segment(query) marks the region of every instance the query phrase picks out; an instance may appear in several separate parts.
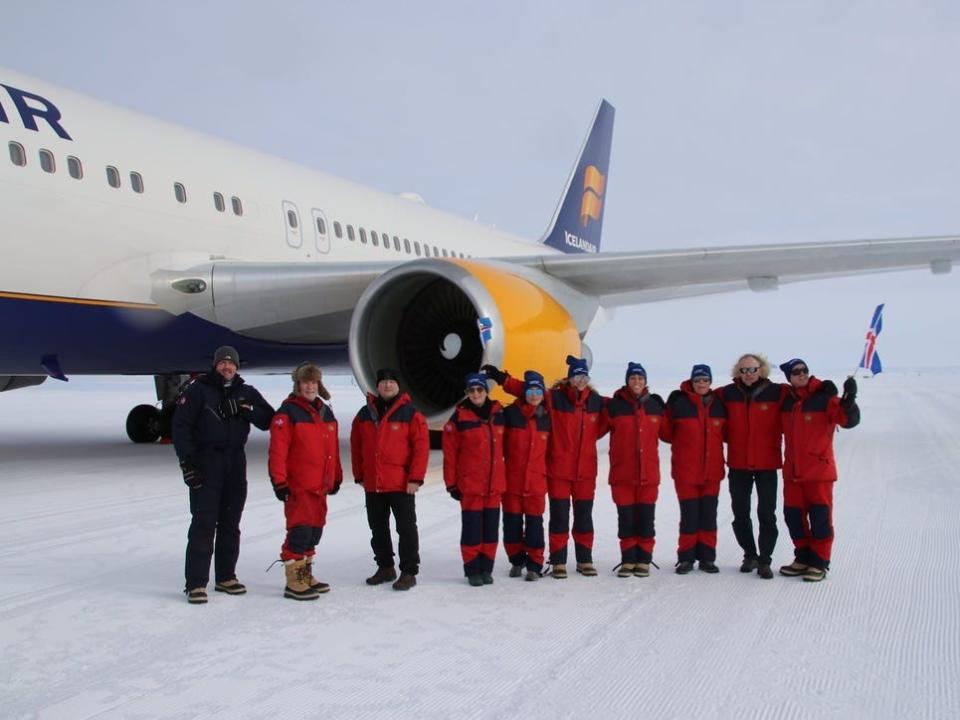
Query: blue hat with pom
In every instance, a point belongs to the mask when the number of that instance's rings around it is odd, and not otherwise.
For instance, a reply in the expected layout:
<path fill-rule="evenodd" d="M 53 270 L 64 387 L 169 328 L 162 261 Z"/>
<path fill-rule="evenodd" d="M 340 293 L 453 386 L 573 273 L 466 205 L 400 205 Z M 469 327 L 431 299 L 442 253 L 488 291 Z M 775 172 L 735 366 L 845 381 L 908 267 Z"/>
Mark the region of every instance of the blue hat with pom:
<path fill-rule="evenodd" d="M 488 389 L 487 376 L 482 373 L 468 373 L 465 378 L 465 388 L 468 389 L 472 387 L 481 387 L 486 390 Z"/>
<path fill-rule="evenodd" d="M 589 376 L 589 371 L 586 359 L 582 358 L 578 358 L 571 355 L 566 356 L 566 362 L 568 366 L 567 378 L 570 379 L 578 375 Z"/>
<path fill-rule="evenodd" d="M 635 362 L 629 362 L 625 374 L 625 383 L 628 383 L 631 375 L 641 375 L 646 381 L 647 377 L 647 373 L 642 364 Z"/>
<path fill-rule="evenodd" d="M 799 365 L 806 366 L 809 368 L 808 364 L 803 360 L 799 358 L 793 358 L 779 365 L 779 367 L 784 373 L 787 378 L 789 378 L 794 368 Z"/>
<path fill-rule="evenodd" d="M 692 368 L 690 376 L 691 381 L 701 378 L 705 378 L 712 382 L 712 372 L 710 366 L 705 364 L 695 364 Z"/>
<path fill-rule="evenodd" d="M 524 390 L 526 391 L 534 388 L 538 388 L 542 391 L 545 391 L 545 382 L 543 376 L 535 371 L 529 370 L 524 373 Z"/>

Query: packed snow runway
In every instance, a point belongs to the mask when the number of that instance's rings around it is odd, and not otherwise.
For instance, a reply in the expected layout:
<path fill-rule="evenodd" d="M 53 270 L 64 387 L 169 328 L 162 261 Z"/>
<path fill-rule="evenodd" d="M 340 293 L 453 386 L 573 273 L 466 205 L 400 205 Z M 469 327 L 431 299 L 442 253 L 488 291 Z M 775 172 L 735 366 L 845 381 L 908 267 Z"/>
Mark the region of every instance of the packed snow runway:
<path fill-rule="evenodd" d="M 284 519 L 265 474 L 267 435 L 255 431 L 248 446 L 249 488 L 238 574 L 250 592 L 239 598 L 212 592 L 208 606 L 188 606 L 182 593 L 188 497 L 171 446 L 133 446 L 122 433 L 129 407 L 151 398 L 149 379 L 80 379 L 0 395 L 0 716 L 53 718 L 338 717 L 498 718 L 507 717 L 782 718 L 960 718 L 960 415 L 956 371 L 886 374 L 861 384 L 862 425 L 836 437 L 838 464 L 833 569 L 821 584 L 740 574 L 726 487 L 721 488 L 717 574 L 673 574 L 678 511 L 669 471 L 669 449 L 663 445 L 656 559 L 661 568 L 646 579 L 618 579 L 610 570 L 619 561 L 615 511 L 606 482 L 606 440 L 594 516 L 599 577 L 527 582 L 506 577 L 509 567 L 501 547 L 493 586 L 473 588 L 465 584 L 459 553 L 459 507 L 443 490 L 438 452 L 418 501 L 422 564 L 418 587 L 405 594 L 362 583 L 374 569 L 361 488 L 348 482 L 330 502 L 331 513 L 318 552 L 318 576 L 333 586 L 319 601 L 300 603 L 282 599 L 283 568 L 263 572 L 278 555 Z M 346 432 L 362 397 L 346 378 L 331 384 L 347 472 Z M 283 378 L 250 378 L 276 406 L 290 386 Z M 792 559 L 791 545 L 781 517 L 776 566 Z M 617 376 L 597 388 L 606 395 L 615 389 Z M 666 395 L 672 385 L 653 382 L 653 389 Z"/>

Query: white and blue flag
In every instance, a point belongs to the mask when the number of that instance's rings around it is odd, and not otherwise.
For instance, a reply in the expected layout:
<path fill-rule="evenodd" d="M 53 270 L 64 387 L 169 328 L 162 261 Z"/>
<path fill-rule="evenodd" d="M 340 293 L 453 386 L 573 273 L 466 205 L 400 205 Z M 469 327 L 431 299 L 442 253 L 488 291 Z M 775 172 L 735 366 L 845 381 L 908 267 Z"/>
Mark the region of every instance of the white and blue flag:
<path fill-rule="evenodd" d="M 882 329 L 882 315 L 884 307 L 883 302 L 876 307 L 873 315 L 870 326 L 867 332 L 863 354 L 858 367 L 869 371 L 873 376 L 878 374 L 883 370 L 879 356 L 876 351 L 876 346 L 877 338 Z"/>

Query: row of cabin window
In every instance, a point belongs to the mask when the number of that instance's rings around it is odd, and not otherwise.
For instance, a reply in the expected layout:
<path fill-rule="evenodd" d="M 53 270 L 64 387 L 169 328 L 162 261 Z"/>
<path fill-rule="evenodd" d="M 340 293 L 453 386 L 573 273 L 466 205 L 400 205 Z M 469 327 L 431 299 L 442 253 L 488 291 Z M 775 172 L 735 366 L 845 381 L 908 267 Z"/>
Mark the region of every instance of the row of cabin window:
<path fill-rule="evenodd" d="M 14 142 L 9 142 L 9 149 L 10 157 L 13 164 L 22 167 L 27 165 L 26 152 L 21 144 Z M 41 168 L 45 173 L 56 173 L 56 165 L 53 153 L 46 149 L 39 149 L 39 157 Z M 74 156 L 67 156 L 67 166 L 70 177 L 79 180 L 83 178 L 83 169 L 81 161 Z M 114 188 L 121 188 L 121 176 L 117 168 L 113 166 L 106 166 L 106 174 L 108 185 Z M 129 176 L 131 187 L 135 193 L 142 194 L 144 190 L 144 184 L 142 176 L 139 172 L 131 171 Z M 181 203 L 186 203 L 187 197 L 185 186 L 178 181 L 174 186 L 174 194 L 177 201 Z M 226 207 L 224 196 L 218 192 L 213 192 L 214 207 L 220 212 L 224 212 Z M 232 196 L 231 203 L 233 213 L 239 217 L 243 214 L 242 204 L 238 196 Z"/>
<path fill-rule="evenodd" d="M 390 235 L 383 233 L 378 237 L 378 232 L 370 230 L 370 241 L 374 247 L 378 247 L 382 237 L 383 248 L 388 251 L 391 249 Z M 401 248 L 401 241 L 398 236 L 393 235 L 393 248 L 398 252 L 404 252 L 411 255 L 411 243 L 408 238 L 403 239 Z M 430 256 L 432 247 L 424 242 L 422 252 L 420 242 L 415 240 L 412 244 L 413 252 L 418 256 Z M 457 253 L 452 251 L 448 252 L 446 248 L 440 249 L 433 245 L 432 252 L 434 257 L 450 257 L 457 257 Z M 345 228 L 347 238 L 351 241 L 357 241 L 353 226 L 348 224 Z M 337 238 L 343 239 L 343 228 L 338 220 L 333 225 L 335 234 Z M 360 242 L 365 245 L 368 241 L 366 229 L 358 228 Z M 318 228 L 322 221 L 318 219 Z M 458 257 L 464 258 L 463 252 Z"/>

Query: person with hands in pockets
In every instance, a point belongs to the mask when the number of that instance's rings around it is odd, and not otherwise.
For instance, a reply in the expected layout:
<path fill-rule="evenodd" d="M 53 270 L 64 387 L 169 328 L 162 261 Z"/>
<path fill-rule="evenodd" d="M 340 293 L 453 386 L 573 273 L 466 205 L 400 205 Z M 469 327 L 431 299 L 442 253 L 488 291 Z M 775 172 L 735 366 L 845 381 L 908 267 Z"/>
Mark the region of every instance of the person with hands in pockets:
<path fill-rule="evenodd" d="M 303 363 L 292 372 L 293 391 L 281 405 L 270 424 L 269 473 L 276 497 L 283 502 L 286 522 L 286 536 L 279 555 L 287 573 L 284 597 L 296 600 L 313 600 L 330 589 L 328 584 L 317 580 L 312 573 L 316 547 L 322 535 L 327 513 L 327 496 L 338 493 L 342 481 L 337 422 L 329 405 L 330 394 L 324 386 L 320 368 L 310 363 Z"/>
<path fill-rule="evenodd" d="M 214 558 L 215 590 L 234 595 L 244 594 L 247 588 L 237 580 L 236 571 L 240 541 L 240 522 L 247 494 L 245 444 L 252 424 L 262 430 L 267 430 L 274 411 L 255 388 L 247 384 L 238 373 L 239 355 L 233 347 L 223 346 L 215 351 L 211 370 L 193 380 L 177 399 L 172 424 L 172 438 L 185 483 L 190 487 L 191 520 L 185 557 L 185 591 L 189 604 L 207 603 L 206 586 L 209 580 L 211 558 Z"/>

